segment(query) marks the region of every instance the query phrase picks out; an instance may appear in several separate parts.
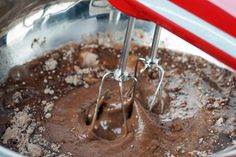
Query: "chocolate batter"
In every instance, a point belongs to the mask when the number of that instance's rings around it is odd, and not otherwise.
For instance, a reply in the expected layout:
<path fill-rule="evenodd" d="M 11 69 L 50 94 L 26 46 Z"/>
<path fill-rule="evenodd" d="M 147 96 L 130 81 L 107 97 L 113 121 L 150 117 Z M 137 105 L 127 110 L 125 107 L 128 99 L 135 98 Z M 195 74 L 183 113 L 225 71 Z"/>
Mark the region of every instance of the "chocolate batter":
<path fill-rule="evenodd" d="M 148 98 L 152 95 L 157 80 L 153 79 L 149 73 L 140 76 L 134 101 L 128 97 L 128 91 L 132 86 L 132 82 L 127 82 L 125 86 L 126 100 L 125 107 L 128 130 L 128 135 L 124 134 L 122 111 L 116 84 L 111 80 L 105 82 L 104 98 L 95 127 L 91 130 L 91 121 L 95 106 L 98 88 L 101 78 L 106 71 L 115 69 L 118 64 L 120 56 L 120 49 L 109 48 L 96 44 L 69 44 L 42 57 L 20 66 L 13 68 L 5 82 L 0 85 L 0 119 L 0 144 L 28 156 L 77 156 L 81 157 L 94 156 L 165 156 L 169 157 L 180 156 L 204 156 L 218 151 L 234 143 L 236 130 L 235 116 L 236 110 L 236 82 L 235 75 L 230 71 L 219 68 L 199 57 L 176 53 L 164 49 L 157 51 L 161 59 L 160 63 L 165 70 L 165 77 L 160 96 L 156 105 L 152 111 L 148 111 Z M 128 60 L 128 70 L 133 71 L 137 56 L 146 56 L 150 52 L 147 48 L 134 45 L 132 53 Z M 165 105 L 164 113 L 160 114 L 161 103 Z"/>

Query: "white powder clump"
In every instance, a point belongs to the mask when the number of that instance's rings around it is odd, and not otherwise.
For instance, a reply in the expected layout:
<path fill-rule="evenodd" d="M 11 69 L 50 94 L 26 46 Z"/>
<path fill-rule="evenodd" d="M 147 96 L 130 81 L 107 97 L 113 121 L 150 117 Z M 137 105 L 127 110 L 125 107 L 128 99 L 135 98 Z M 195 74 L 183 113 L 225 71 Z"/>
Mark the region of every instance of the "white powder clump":
<path fill-rule="evenodd" d="M 113 132 L 118 135 L 119 134 L 121 134 L 121 128 L 115 128 L 111 130 L 113 131 Z"/>
<path fill-rule="evenodd" d="M 47 113 L 45 116 L 45 118 L 49 119 L 50 117 L 51 119 L 52 115 L 51 113 Z"/>
<path fill-rule="evenodd" d="M 200 157 L 206 157 L 207 155 L 206 151 L 201 151 L 195 150 L 191 152 L 189 152 L 190 155 Z"/>
<path fill-rule="evenodd" d="M 59 152 L 59 150 L 61 147 L 61 145 L 59 144 L 52 143 L 51 145 L 51 149 L 55 152 Z"/>
<path fill-rule="evenodd" d="M 104 130 L 107 130 L 108 129 L 108 125 L 106 120 L 102 121 L 100 121 L 100 124 Z"/>
<path fill-rule="evenodd" d="M 72 157 L 72 153 L 69 152 L 65 154 L 61 154 L 57 157 Z"/>
<path fill-rule="evenodd" d="M 81 53 L 81 56 L 83 60 L 82 65 L 88 67 L 95 65 L 99 63 L 98 56 L 98 55 L 88 51 Z"/>
<path fill-rule="evenodd" d="M 47 87 L 44 91 L 44 94 L 48 94 L 53 95 L 54 94 L 54 90 L 50 89 L 52 88 Z"/>
<path fill-rule="evenodd" d="M 65 78 L 65 82 L 68 84 L 74 85 L 75 86 L 83 84 L 83 83 L 79 75 L 70 75 Z"/>
<path fill-rule="evenodd" d="M 220 118 L 216 121 L 215 125 L 220 127 L 221 126 L 223 125 L 224 119 L 222 117 Z"/>
<path fill-rule="evenodd" d="M 26 129 L 31 122 L 31 117 L 27 112 L 26 110 L 22 111 L 21 111 L 17 113 L 16 114 L 12 119 L 11 121 L 12 125 L 6 129 L 6 130 L 3 136 L 2 135 L 3 143 L 6 144 L 7 144 L 8 141 L 12 139 L 14 139 L 18 141 L 21 141 L 22 137 L 22 133 L 21 132 L 26 130 Z"/>
<path fill-rule="evenodd" d="M 73 55 L 72 55 L 75 51 L 75 49 L 74 48 L 70 48 L 68 51 L 64 52 L 63 56 L 63 60 L 67 60 L 72 61 Z"/>
<path fill-rule="evenodd" d="M 21 102 L 20 101 L 24 98 L 22 98 L 22 94 L 20 92 L 16 92 L 12 97 L 13 102 L 17 104 Z"/>
<path fill-rule="evenodd" d="M 38 128 L 39 132 L 43 133 L 41 132 L 44 132 L 46 130 L 45 127 L 41 126 Z"/>
<path fill-rule="evenodd" d="M 30 142 L 27 146 L 29 152 L 32 157 L 39 157 L 43 155 L 43 151 L 41 147 L 37 145 L 31 143 Z"/>
<path fill-rule="evenodd" d="M 53 107 L 54 107 L 54 103 L 52 102 L 47 102 L 44 108 L 44 112 L 45 114 L 51 111 L 52 111 Z"/>
<path fill-rule="evenodd" d="M 47 71 L 53 70 L 56 69 L 56 68 L 58 64 L 58 62 L 52 58 L 50 59 L 45 62 L 44 69 Z"/>
<path fill-rule="evenodd" d="M 166 157 L 176 157 L 168 151 L 169 152 L 167 152 L 163 155 Z"/>
<path fill-rule="evenodd" d="M 11 140 L 17 141 L 16 142 L 16 146 L 18 150 L 18 151 L 27 156 L 38 157 L 42 156 L 43 154 L 43 149 L 38 145 L 31 143 L 30 140 L 31 136 L 36 128 L 36 126 L 35 119 L 32 119 L 32 115 L 30 114 L 29 113 L 29 106 L 26 106 L 22 111 L 16 112 L 14 116 L 11 121 L 11 126 L 7 128 L 3 136 L 2 137 L 3 143 L 6 144 Z"/>
<path fill-rule="evenodd" d="M 73 67 L 76 72 L 76 73 L 80 73 L 81 72 L 81 68 L 78 66 L 76 65 Z"/>

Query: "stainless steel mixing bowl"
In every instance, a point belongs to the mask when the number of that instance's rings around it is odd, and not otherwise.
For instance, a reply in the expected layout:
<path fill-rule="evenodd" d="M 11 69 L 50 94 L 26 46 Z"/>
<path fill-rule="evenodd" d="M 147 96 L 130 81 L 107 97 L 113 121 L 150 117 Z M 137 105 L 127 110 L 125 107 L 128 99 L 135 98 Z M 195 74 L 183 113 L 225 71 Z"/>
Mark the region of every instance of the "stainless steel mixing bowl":
<path fill-rule="evenodd" d="M 16 65 L 20 65 L 35 58 L 40 56 L 45 52 L 58 47 L 70 41 L 74 41 L 79 42 L 85 34 L 95 34 L 98 32 L 123 32 L 126 28 L 127 16 L 121 14 L 113 8 L 104 0 L 36 0 L 1 0 L 0 3 L 0 81 L 3 81 L 7 76 L 9 69 Z M 141 21 L 137 21 L 136 27 L 152 37 L 155 25 L 148 22 Z M 0 157 L 7 157 L 20 156 L 0 146 Z M 190 46 L 192 51 L 200 51 L 195 48 Z M 122 35 L 118 40 L 123 41 Z M 171 44 L 166 46 L 172 47 Z M 145 43 L 149 45 L 149 42 Z M 182 45 L 178 43 L 178 45 L 184 46 Z"/>

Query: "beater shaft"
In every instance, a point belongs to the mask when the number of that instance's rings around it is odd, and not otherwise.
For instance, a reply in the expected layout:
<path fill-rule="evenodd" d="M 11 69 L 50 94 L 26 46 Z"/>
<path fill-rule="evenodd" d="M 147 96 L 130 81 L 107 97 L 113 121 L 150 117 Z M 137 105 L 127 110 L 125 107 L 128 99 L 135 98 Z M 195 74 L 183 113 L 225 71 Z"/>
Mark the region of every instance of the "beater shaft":
<path fill-rule="evenodd" d="M 134 29 L 135 22 L 135 18 L 131 17 L 130 17 L 128 22 L 128 26 L 125 37 L 124 44 L 122 51 L 121 61 L 119 69 L 120 69 L 121 75 L 121 77 L 124 73 L 126 68 L 127 63 L 127 59 L 129 54 L 131 42 L 131 39 L 132 33 Z"/>
<path fill-rule="evenodd" d="M 159 44 L 160 38 L 160 33 L 161 29 L 159 25 L 156 25 L 154 35 L 153 41 L 151 49 L 150 62 L 153 63 L 154 63 L 154 62 L 157 57 L 157 52 Z"/>

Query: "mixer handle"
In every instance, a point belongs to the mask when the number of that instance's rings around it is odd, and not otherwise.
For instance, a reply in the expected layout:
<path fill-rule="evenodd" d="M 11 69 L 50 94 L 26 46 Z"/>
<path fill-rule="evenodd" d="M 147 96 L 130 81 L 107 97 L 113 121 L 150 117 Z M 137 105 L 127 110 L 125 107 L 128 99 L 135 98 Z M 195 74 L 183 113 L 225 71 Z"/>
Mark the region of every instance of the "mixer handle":
<path fill-rule="evenodd" d="M 229 2 L 223 1 L 216 3 L 218 1 L 207 1 L 203 0 L 193 1 L 169 0 L 108 0 L 114 7 L 128 15 L 131 16 L 156 23 L 173 33 L 201 49 L 213 57 L 222 62 L 234 70 L 236 70 L 236 12 L 236 1 L 231 1 Z M 221 2 L 221 5 L 217 4 Z"/>

